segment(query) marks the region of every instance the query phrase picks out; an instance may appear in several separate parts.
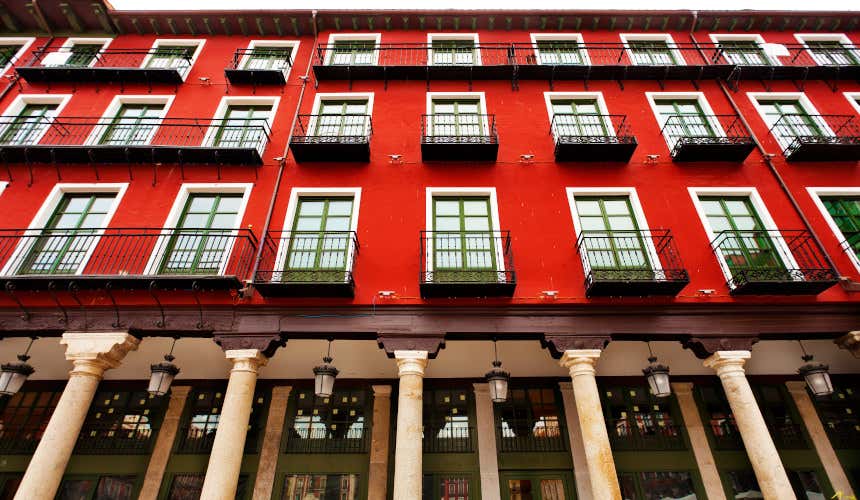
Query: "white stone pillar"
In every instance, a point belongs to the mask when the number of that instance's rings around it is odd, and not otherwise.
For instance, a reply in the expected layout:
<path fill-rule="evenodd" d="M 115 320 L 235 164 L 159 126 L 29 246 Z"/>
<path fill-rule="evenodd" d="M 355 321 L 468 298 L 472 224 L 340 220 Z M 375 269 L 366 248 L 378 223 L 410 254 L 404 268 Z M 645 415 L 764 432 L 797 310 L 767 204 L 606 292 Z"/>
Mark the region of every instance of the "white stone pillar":
<path fill-rule="evenodd" d="M 762 493 L 765 499 L 792 499 L 796 498 L 783 465 L 743 369 L 744 362 L 752 356 L 750 351 L 743 350 L 739 351 L 718 351 L 704 361 L 704 365 L 715 370 L 720 379 L 729 404 Z"/>
<path fill-rule="evenodd" d="M 844 498 L 850 498 L 855 494 L 836 454 L 807 390 L 805 381 L 787 381 L 786 385 L 793 399 L 827 475 L 835 491 L 841 492 Z"/>
<path fill-rule="evenodd" d="M 291 392 L 291 386 L 275 386 L 272 390 L 265 430 L 254 486 L 252 500 L 271 500 L 273 491 L 277 465 L 289 396 Z"/>
<path fill-rule="evenodd" d="M 568 369 L 570 373 L 580 428 L 585 448 L 585 456 L 594 500 L 613 500 L 621 498 L 620 487 L 612 454 L 596 381 L 595 365 L 601 353 L 601 349 L 578 349 L 564 351 L 560 364 Z"/>
<path fill-rule="evenodd" d="M 388 465 L 390 434 L 391 393 L 393 388 L 389 385 L 373 385 L 372 388 L 374 396 L 371 435 L 371 445 L 369 463 L 368 500 L 383 500 L 387 499 L 388 473 Z"/>
<path fill-rule="evenodd" d="M 500 500 L 501 496 L 496 441 L 494 406 L 489 393 L 489 383 L 474 383 L 474 388 L 476 411 L 477 436 L 481 486 L 481 499 L 486 500 Z"/>
<path fill-rule="evenodd" d="M 688 382 L 676 382 L 671 384 L 680 408 L 685 427 L 690 440 L 692 449 L 703 483 L 707 498 L 713 500 L 726 500 L 725 492 L 718 471 L 704 428 L 699 411 L 692 393 L 693 384 Z"/>
<path fill-rule="evenodd" d="M 416 500 L 422 498 L 422 464 L 423 400 L 423 382 L 424 372 L 428 362 L 428 351 L 401 351 L 397 350 L 394 354 L 398 367 L 399 384 L 394 473 L 393 500 Z"/>
<path fill-rule="evenodd" d="M 559 384 L 563 400 L 565 415 L 565 421 L 568 432 L 574 472 L 578 500 L 591 500 L 591 485 L 585 452 L 585 447 L 579 421 L 573 389 L 572 382 L 563 382 Z"/>
<path fill-rule="evenodd" d="M 156 500 L 161 487 L 164 475 L 171 453 L 178 430 L 180 421 L 191 386 L 173 386 L 170 391 L 170 397 L 167 409 L 157 436 L 145 475 L 143 485 L 137 500 Z"/>
<path fill-rule="evenodd" d="M 140 340 L 124 332 L 66 332 L 59 343 L 66 345 L 66 359 L 74 363 L 66 385 L 26 471 L 15 496 L 14 500 L 52 500 L 55 496 L 98 386 L 106 370 L 119 366 L 128 352 L 136 350 Z"/>
<path fill-rule="evenodd" d="M 237 349 L 225 351 L 226 357 L 233 363 L 218 425 L 202 489 L 201 500 L 233 500 L 236 493 L 256 384 L 259 369 L 269 360 L 257 349 Z"/>
<path fill-rule="evenodd" d="M 834 341 L 839 348 L 848 350 L 856 358 L 860 358 L 860 331 L 852 331 Z"/>

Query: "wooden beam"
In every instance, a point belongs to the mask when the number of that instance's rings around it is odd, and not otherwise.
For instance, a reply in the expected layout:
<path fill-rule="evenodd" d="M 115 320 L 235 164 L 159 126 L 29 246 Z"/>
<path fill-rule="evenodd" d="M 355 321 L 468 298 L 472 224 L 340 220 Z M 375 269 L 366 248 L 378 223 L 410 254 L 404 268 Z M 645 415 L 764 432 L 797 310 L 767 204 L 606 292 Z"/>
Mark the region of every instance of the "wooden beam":
<path fill-rule="evenodd" d="M 219 19 L 219 23 L 220 23 L 223 30 L 223 34 L 227 35 L 228 36 L 232 35 L 232 32 L 230 27 L 228 18 L 226 17 L 220 17 Z"/>
<path fill-rule="evenodd" d="M 241 32 L 243 36 L 248 36 L 248 29 L 247 22 L 244 16 L 240 16 L 236 18 L 237 23 Z"/>
<path fill-rule="evenodd" d="M 208 17 L 204 17 L 203 19 L 203 23 L 206 30 L 209 35 L 212 36 L 214 35 L 214 30 Z"/>
<path fill-rule="evenodd" d="M 143 35 L 144 33 L 143 29 L 138 19 L 136 18 L 131 18 L 130 22 L 135 29 L 139 35 Z"/>
<path fill-rule="evenodd" d="M 273 19 L 272 18 L 275 29 L 275 33 L 276 32 L 278 36 L 284 36 L 284 34 L 283 29 L 281 25 L 281 18 L 279 17 L 275 17 Z"/>
<path fill-rule="evenodd" d="M 173 35 L 178 35 L 179 33 L 175 21 L 172 17 L 168 17 L 167 16 L 166 21 Z"/>
<path fill-rule="evenodd" d="M 193 18 L 187 16 L 184 20 L 189 34 L 193 35 L 197 35 L 198 34 L 195 22 L 194 22 Z"/>
<path fill-rule="evenodd" d="M 264 20 L 263 18 L 259 16 L 255 18 L 255 24 L 256 24 L 259 35 L 264 37 L 268 35 L 267 34 L 265 27 Z"/>
<path fill-rule="evenodd" d="M 4 5 L 0 5 L 0 18 L 8 31 L 16 32 L 20 32 L 20 24 Z M 44 24 L 44 20 L 41 20 L 32 4 L 27 4 L 28 11 L 42 30 L 49 33 L 51 31 L 48 26 Z"/>
<path fill-rule="evenodd" d="M 301 33 L 300 30 L 297 18 L 291 16 L 290 20 L 295 36 L 300 36 Z"/>
<path fill-rule="evenodd" d="M 78 32 L 83 32 L 83 26 L 80 19 L 74 10 L 69 3 L 59 3 L 60 10 L 61 10 L 73 31 Z"/>
<path fill-rule="evenodd" d="M 148 20 L 153 31 L 156 35 L 161 35 L 161 30 L 158 21 L 158 19 L 153 17 L 149 17 Z"/>
<path fill-rule="evenodd" d="M 102 4 L 95 2 L 94 1 L 91 5 L 94 14 L 98 20 L 104 31 L 108 33 L 116 33 L 116 29 L 114 25 L 109 17 Z"/>

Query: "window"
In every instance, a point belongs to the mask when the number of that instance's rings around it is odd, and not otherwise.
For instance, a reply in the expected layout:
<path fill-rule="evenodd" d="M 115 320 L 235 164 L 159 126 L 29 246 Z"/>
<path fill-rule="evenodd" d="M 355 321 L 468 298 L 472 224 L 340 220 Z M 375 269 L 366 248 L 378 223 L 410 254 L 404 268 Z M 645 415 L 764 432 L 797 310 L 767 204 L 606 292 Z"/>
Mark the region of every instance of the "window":
<path fill-rule="evenodd" d="M 376 44 L 374 41 L 360 40 L 338 40 L 333 43 L 330 65 L 373 65 L 375 58 L 375 50 Z"/>
<path fill-rule="evenodd" d="M 480 99 L 466 99 L 450 100 L 434 99 L 431 104 L 432 126 L 430 135 L 437 137 L 451 137 L 480 136 L 485 135 L 484 115 L 480 114 L 481 106 Z"/>
<path fill-rule="evenodd" d="M 607 116 L 602 113 L 597 99 L 587 98 L 583 99 L 551 99 L 551 106 L 554 128 L 554 132 L 557 136 L 578 137 L 586 136 L 591 137 L 605 137 L 613 135 L 611 128 L 607 122 Z"/>
<path fill-rule="evenodd" d="M 824 66 L 856 65 L 860 64 L 860 53 L 848 37 L 843 34 L 795 34 L 795 38 L 806 47 L 816 64 Z"/>
<path fill-rule="evenodd" d="M 11 68 L 12 64 L 19 62 L 29 49 L 35 40 L 35 38 L 29 37 L 0 37 L 0 75 L 5 73 Z"/>
<path fill-rule="evenodd" d="M 469 416 L 471 412 L 471 391 L 466 388 L 433 388 L 424 390 L 423 405 L 423 421 L 424 453 L 465 453 L 473 451 Z"/>
<path fill-rule="evenodd" d="M 69 50 L 70 53 L 66 60 L 65 65 L 70 66 L 89 66 L 96 61 L 98 54 L 103 47 L 103 43 L 96 43 L 92 44 L 88 43 L 75 43 Z"/>
<path fill-rule="evenodd" d="M 359 137 L 365 137 L 369 127 L 369 100 L 353 99 L 346 100 L 326 99 L 320 101 L 313 135 L 319 137 L 336 137 L 340 138 Z"/>
<path fill-rule="evenodd" d="M 597 271 L 604 269 L 614 270 L 619 269 L 648 270 L 649 274 L 652 268 L 643 238 L 629 196 L 603 196 L 599 197 L 575 196 L 575 208 L 578 215 L 583 239 L 587 239 L 584 246 L 591 268 Z"/>
<path fill-rule="evenodd" d="M 537 34 L 531 34 L 532 42 L 535 48 L 538 63 L 546 65 L 585 65 L 590 64 L 586 50 L 583 44 L 582 36 L 578 34 L 561 34 L 557 35 Z"/>
<path fill-rule="evenodd" d="M 136 478 L 132 476 L 103 476 L 99 477 L 76 479 L 64 479 L 59 487 L 55 500 L 131 500 Z"/>
<path fill-rule="evenodd" d="M 423 474 L 422 497 L 423 500 L 470 500 L 470 480 L 468 476 L 448 474 Z"/>
<path fill-rule="evenodd" d="M 820 198 L 822 202 L 838 228 L 841 232 L 844 239 L 845 243 L 858 259 L 860 259 L 860 196 L 846 197 L 827 196 Z"/>
<path fill-rule="evenodd" d="M 633 65 L 654 65 L 659 66 L 668 65 L 685 64 L 671 36 L 669 35 L 643 35 L 639 34 L 635 35 L 621 34 L 620 36 L 627 49 L 630 60 Z"/>
<path fill-rule="evenodd" d="M 352 227 L 353 197 L 299 197 L 291 233 L 288 239 L 289 244 L 285 281 L 325 281 L 330 280 L 334 271 L 342 271 L 346 269 L 353 250 L 352 241 Z"/>
<path fill-rule="evenodd" d="M 312 389 L 301 389 L 293 392 L 291 424 L 287 424 L 285 452 L 290 453 L 322 453 L 329 452 L 352 453 L 366 453 L 370 430 L 370 423 L 367 417 L 370 401 L 368 391 L 363 388 L 335 390 L 331 397 L 317 397 Z"/>
<path fill-rule="evenodd" d="M 226 258 L 228 249 L 233 239 L 232 234 L 239 222 L 239 213 L 243 198 L 240 194 L 224 193 L 195 193 L 189 195 L 177 225 L 176 231 L 167 245 L 167 251 L 160 268 L 160 272 L 166 274 L 204 274 L 218 273 Z"/>
<path fill-rule="evenodd" d="M 728 63 L 743 66 L 758 66 L 775 64 L 776 62 L 769 58 L 764 49 L 765 43 L 763 38 L 759 35 L 713 35 L 712 33 L 711 38 L 718 49 L 718 56 L 722 55 Z"/>
<path fill-rule="evenodd" d="M 12 396 L 0 401 L 0 451 L 4 454 L 28 452 L 34 451 L 44 431 L 60 397 L 61 391 L 20 391 Z"/>
<path fill-rule="evenodd" d="M 496 264 L 496 254 L 489 197 L 433 197 L 433 266 L 435 279 L 444 280 L 447 271 L 455 274 L 458 280 L 471 280 L 480 281 L 489 279 L 488 270 L 495 276 Z"/>
<path fill-rule="evenodd" d="M 290 475 L 286 476 L 283 490 L 280 499 L 285 500 L 354 500 L 358 497 L 358 474 L 329 474 L 325 475 L 317 474 L 303 474 L 301 475 Z"/>
<path fill-rule="evenodd" d="M 773 132 L 780 143 L 790 143 L 796 138 L 822 137 L 830 135 L 826 125 L 819 116 L 810 115 L 801 101 L 796 99 L 788 100 L 758 100 L 757 105 L 766 122 L 773 126 Z"/>
<path fill-rule="evenodd" d="M 201 473 L 192 473 L 190 474 L 178 474 L 174 475 L 171 483 L 170 489 L 167 496 L 167 500 L 199 500 L 202 490 L 205 474 Z M 239 477 L 235 499 L 240 500 L 245 498 L 248 485 L 248 476 L 242 473 Z"/>
<path fill-rule="evenodd" d="M 729 404 L 721 387 L 706 385 L 697 385 L 703 406 L 703 419 L 715 442 L 715 449 L 742 449 L 742 443 L 739 431 Z"/>
<path fill-rule="evenodd" d="M 51 67 L 88 67 L 95 66 L 99 59 L 99 54 L 111 43 L 112 39 L 108 38 L 67 38 L 61 46 L 55 51 L 46 53 L 41 59 L 41 65 Z"/>
<path fill-rule="evenodd" d="M 633 387 L 610 387 L 602 391 L 604 403 L 604 412 L 607 416 L 607 426 L 614 449 L 677 449 L 683 447 L 680 429 L 675 423 L 671 414 L 669 398 L 657 398 L 643 385 Z"/>
<path fill-rule="evenodd" d="M 221 121 L 215 134 L 213 146 L 224 148 L 258 148 L 261 142 L 266 136 L 266 124 L 272 113 L 272 107 L 260 105 L 228 105 Z"/>
<path fill-rule="evenodd" d="M 145 67 L 150 68 L 171 68 L 186 69 L 191 66 L 191 60 L 197 47 L 189 46 L 176 46 L 164 45 L 156 48 L 153 52 Z"/>
<path fill-rule="evenodd" d="M 690 472 L 639 472 L 637 473 L 623 473 L 618 476 L 623 500 L 693 500 L 697 498 Z"/>
<path fill-rule="evenodd" d="M 757 384 L 753 386 L 753 391 L 757 397 L 758 403 L 765 421 L 776 446 L 781 449 L 802 449 L 808 447 L 804 437 L 803 426 L 799 418 L 795 416 L 793 409 L 794 405 L 787 393 L 784 385 Z"/>
<path fill-rule="evenodd" d="M 23 474 L 0 474 L 0 500 L 13 500 L 19 486 L 23 478 Z"/>
<path fill-rule="evenodd" d="M 554 388 L 546 387 L 509 387 L 509 396 L 506 402 L 495 405 L 495 414 L 501 452 L 527 452 L 562 451 L 566 449 L 563 437 L 563 417 L 560 410 L 561 404 Z"/>
<path fill-rule="evenodd" d="M 248 70 L 275 70 L 287 72 L 292 66 L 295 53 L 298 47 L 298 42 L 252 41 L 241 64 L 241 69 Z"/>
<path fill-rule="evenodd" d="M 844 378 L 834 378 L 834 392 L 830 395 L 813 399 L 824 427 L 830 437 L 832 445 L 838 449 L 844 449 L 856 447 L 860 441 L 860 390 L 857 382 L 848 377 Z"/>
<path fill-rule="evenodd" d="M 163 413 L 166 409 L 165 402 L 166 398 L 157 398 L 144 391 L 101 391 L 96 394 L 78 439 L 77 451 L 82 453 L 112 450 L 119 454 L 142 454 L 148 452 L 160 425 Z"/>
<path fill-rule="evenodd" d="M 59 109 L 60 105 L 56 103 L 47 103 L 41 104 L 27 103 L 16 117 L 7 117 L 8 123 L 2 130 L 0 134 L 0 144 L 9 145 L 28 145 L 38 143 L 50 126 Z"/>
<path fill-rule="evenodd" d="M 224 389 L 195 389 L 190 395 L 187 403 L 186 426 L 179 431 L 179 442 L 177 449 L 179 453 L 189 453 L 208 454 L 213 444 L 223 404 Z M 258 437 L 264 423 L 264 410 L 266 406 L 267 396 L 263 389 L 258 387 L 255 394 L 248 426 L 245 447 L 246 453 L 255 453 L 258 447 Z M 195 495 L 194 499 L 200 498 Z M 202 486 L 202 475 L 200 480 Z"/>
<path fill-rule="evenodd" d="M 98 141 L 99 145 L 140 145 L 147 144 L 159 125 L 165 110 L 164 104 L 120 104 L 120 108 L 112 118 Z"/>
<path fill-rule="evenodd" d="M 478 34 L 452 35 L 428 34 L 428 39 L 430 46 L 430 65 L 453 66 L 480 65 L 480 54 L 478 48 Z"/>
<path fill-rule="evenodd" d="M 0 67 L 5 67 L 13 62 L 14 62 L 16 54 L 25 46 L 22 44 L 2 44 L 0 47 Z"/>
<path fill-rule="evenodd" d="M 787 470 L 788 479 L 796 496 L 800 500 L 824 500 L 827 498 L 824 494 L 816 475 L 813 471 Z M 733 498 L 737 499 L 748 498 L 762 498 L 761 490 L 757 480 L 752 470 L 745 470 L 741 471 L 732 471 L 727 474 L 732 488 Z"/>
<path fill-rule="evenodd" d="M 702 97 L 697 95 L 683 98 L 659 98 L 660 94 L 648 94 L 648 99 L 652 104 L 670 148 L 674 148 L 679 139 L 688 138 L 711 138 L 724 134 L 709 108 L 706 112 L 703 106 L 707 104 Z"/>

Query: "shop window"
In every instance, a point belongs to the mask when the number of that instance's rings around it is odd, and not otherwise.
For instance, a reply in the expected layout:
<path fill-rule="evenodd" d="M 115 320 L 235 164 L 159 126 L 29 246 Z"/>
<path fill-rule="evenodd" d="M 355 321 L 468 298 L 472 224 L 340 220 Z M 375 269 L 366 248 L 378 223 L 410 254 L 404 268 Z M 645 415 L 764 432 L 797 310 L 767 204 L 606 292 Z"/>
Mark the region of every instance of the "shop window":
<path fill-rule="evenodd" d="M 839 449 L 860 449 L 860 384 L 848 378 L 841 378 L 833 377 L 834 391 L 831 395 L 813 399 L 825 429 L 829 436 L 833 447 Z"/>
<path fill-rule="evenodd" d="M 425 453 L 468 453 L 474 450 L 472 435 L 472 430 L 470 426 L 471 391 L 466 388 L 437 388 L 425 390 L 423 398 L 423 436 Z"/>
<path fill-rule="evenodd" d="M 470 478 L 467 476 L 443 474 L 423 475 L 422 500 L 470 500 Z"/>
<path fill-rule="evenodd" d="M 135 482 L 135 476 L 100 476 L 100 477 L 64 479 L 59 487 L 55 500 L 131 500 Z"/>
<path fill-rule="evenodd" d="M 287 434 L 284 449 L 285 453 L 363 453 L 367 452 L 370 433 L 368 417 L 370 399 L 367 389 L 338 389 L 329 397 L 317 397 L 312 389 L 295 390 L 293 394 L 292 415 L 288 417 Z"/>
<path fill-rule="evenodd" d="M 45 429 L 61 395 L 61 391 L 21 391 L 8 398 L 0 398 L 0 454 L 27 453 L 34 451 Z"/>
<path fill-rule="evenodd" d="M 174 474 L 166 500 L 199 500 L 201 495 L 205 474 L 200 473 L 196 474 Z M 248 488 L 248 475 L 240 475 L 239 477 L 235 499 L 240 500 L 245 499 Z"/>
<path fill-rule="evenodd" d="M 511 387 L 509 391 L 509 396 L 506 402 L 495 405 L 500 452 L 517 452 L 526 451 L 537 452 L 566 450 L 563 428 L 563 417 L 557 391 L 553 388 L 523 388 Z"/>
<path fill-rule="evenodd" d="M 186 423 L 180 431 L 178 449 L 178 453 L 201 454 L 208 454 L 211 450 L 214 440 L 223 404 L 224 394 L 224 389 L 200 389 L 192 391 L 187 404 L 189 408 L 186 419 Z M 258 439 L 265 421 L 265 409 L 268 397 L 267 392 L 262 389 L 258 388 L 255 393 L 251 411 L 245 445 L 245 453 L 256 453 L 258 449 Z"/>
<path fill-rule="evenodd" d="M 285 480 L 284 486 L 281 496 L 281 500 L 355 500 L 358 496 L 359 476 L 354 474 L 331 474 L 325 475 L 317 474 L 309 475 L 288 475 Z"/>
<path fill-rule="evenodd" d="M 607 427 L 613 449 L 622 450 L 649 449 L 680 449 L 684 447 L 680 426 L 676 425 L 671 410 L 671 398 L 656 398 L 645 385 L 636 387 L 610 387 L 602 391 L 604 406 L 604 412 L 607 416 Z"/>
<path fill-rule="evenodd" d="M 693 500 L 697 498 L 690 472 L 639 472 L 621 474 L 619 478 L 623 500 Z"/>

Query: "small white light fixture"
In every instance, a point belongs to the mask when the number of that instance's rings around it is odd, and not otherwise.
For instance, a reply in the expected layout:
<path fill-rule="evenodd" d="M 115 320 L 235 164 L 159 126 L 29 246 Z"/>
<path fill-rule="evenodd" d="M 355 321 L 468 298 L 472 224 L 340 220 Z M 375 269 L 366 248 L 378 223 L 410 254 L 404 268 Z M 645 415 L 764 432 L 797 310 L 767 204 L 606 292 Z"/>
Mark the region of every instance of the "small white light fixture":
<path fill-rule="evenodd" d="M 559 292 L 556 290 L 545 290 L 541 292 L 544 297 L 546 298 L 550 298 L 554 299 L 557 298 Z"/>
<path fill-rule="evenodd" d="M 649 356 L 648 360 L 650 365 L 642 370 L 647 380 L 652 393 L 657 397 L 662 398 L 667 397 L 671 395 L 671 388 L 669 380 L 669 367 L 662 365 L 656 363 L 657 359 L 651 350 L 650 341 L 646 341 L 649 352 Z"/>
<path fill-rule="evenodd" d="M 698 292 L 703 295 L 711 295 L 715 293 L 716 292 L 715 289 L 699 289 Z"/>
<path fill-rule="evenodd" d="M 534 154 L 521 154 L 520 156 L 521 160 L 525 162 L 529 162 L 534 159 Z"/>
<path fill-rule="evenodd" d="M 27 348 L 23 354 L 17 355 L 18 363 L 11 363 L 0 365 L 0 396 L 11 396 L 17 393 L 21 388 L 28 377 L 35 371 L 33 367 L 26 362 L 31 358 L 28 354 L 33 343 L 37 337 L 31 337 L 30 342 Z"/>
<path fill-rule="evenodd" d="M 174 337 L 170 352 L 163 357 L 165 361 L 160 363 L 151 365 L 151 376 L 148 389 L 149 394 L 158 397 L 166 395 L 170 388 L 173 380 L 180 370 L 172 361 L 176 358 L 172 354 L 178 337 Z"/>
<path fill-rule="evenodd" d="M 329 337 L 327 354 L 323 359 L 324 363 L 313 368 L 315 384 L 315 395 L 318 397 L 328 397 L 332 396 L 334 383 L 339 371 L 331 364 L 333 360 L 331 357 L 331 344 L 334 340 Z"/>
<path fill-rule="evenodd" d="M 396 295 L 396 291 L 386 290 L 381 290 L 377 292 L 380 297 L 388 298 L 392 298 Z"/>
<path fill-rule="evenodd" d="M 821 363 L 815 364 L 811 363 L 814 357 L 807 353 L 800 340 L 797 340 L 803 353 L 802 359 L 806 364 L 802 366 L 798 369 L 798 373 L 803 376 L 808 387 L 814 396 L 818 397 L 833 394 L 833 388 L 829 373 L 829 366 Z"/>
<path fill-rule="evenodd" d="M 494 354 L 493 368 L 485 375 L 488 383 L 491 400 L 495 403 L 504 403 L 507 399 L 508 387 L 510 378 L 510 374 L 500 368 L 502 363 L 498 360 L 497 341 L 493 338 Z"/>

